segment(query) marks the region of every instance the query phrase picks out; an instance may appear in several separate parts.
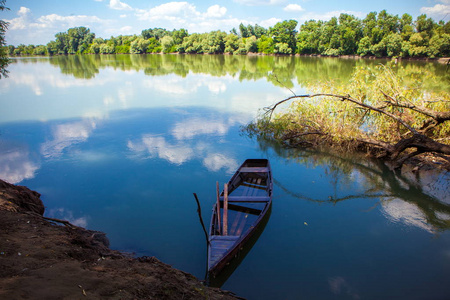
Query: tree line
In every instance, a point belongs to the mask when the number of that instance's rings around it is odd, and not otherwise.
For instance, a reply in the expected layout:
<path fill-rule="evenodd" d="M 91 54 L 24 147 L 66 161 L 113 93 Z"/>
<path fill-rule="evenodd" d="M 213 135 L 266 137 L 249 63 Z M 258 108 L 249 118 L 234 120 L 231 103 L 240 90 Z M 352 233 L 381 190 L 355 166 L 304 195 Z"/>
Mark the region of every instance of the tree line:
<path fill-rule="evenodd" d="M 228 33 L 219 30 L 206 33 L 189 33 L 185 28 L 171 31 L 161 28 L 144 29 L 140 35 L 122 35 L 108 39 L 98 38 L 86 27 L 69 28 L 67 32 L 56 33 L 54 40 L 45 45 L 31 45 L 7 46 L 7 51 L 11 56 L 24 55 L 107 54 L 183 53 L 194 54 L 244 54 L 253 53 L 291 55 L 295 54 L 306 55 L 323 55 L 328 56 L 351 55 L 386 57 L 441 57 L 450 56 L 450 22 L 439 21 L 438 23 L 424 14 L 417 17 L 415 21 L 408 13 L 401 16 L 389 14 L 384 10 L 378 13 L 373 11 L 363 19 L 344 13 L 327 21 L 310 20 L 304 23 L 297 29 L 298 22 L 294 20 L 284 20 L 267 29 L 261 26 L 240 24 L 238 29 L 234 28 Z"/>

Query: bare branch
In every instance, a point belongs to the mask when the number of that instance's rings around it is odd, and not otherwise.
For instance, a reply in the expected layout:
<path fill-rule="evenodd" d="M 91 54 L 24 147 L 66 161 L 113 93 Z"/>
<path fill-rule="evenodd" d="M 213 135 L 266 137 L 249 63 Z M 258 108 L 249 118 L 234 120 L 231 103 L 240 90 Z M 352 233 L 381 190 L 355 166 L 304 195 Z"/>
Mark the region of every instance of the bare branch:
<path fill-rule="evenodd" d="M 403 120 L 397 116 L 386 111 L 380 108 L 375 107 L 357 100 L 353 98 L 349 95 L 346 96 L 333 94 L 319 93 L 320 94 L 304 95 L 300 95 L 292 96 L 283 100 L 279 101 L 279 102 L 272 106 L 267 108 L 267 111 L 270 112 L 269 119 L 270 120 L 276 107 L 283 103 L 284 103 L 293 99 L 302 98 L 326 97 L 338 98 L 342 101 L 348 101 L 357 105 L 368 109 L 385 115 L 393 119 L 408 129 L 411 133 L 415 134 L 419 133 L 417 131 Z"/>

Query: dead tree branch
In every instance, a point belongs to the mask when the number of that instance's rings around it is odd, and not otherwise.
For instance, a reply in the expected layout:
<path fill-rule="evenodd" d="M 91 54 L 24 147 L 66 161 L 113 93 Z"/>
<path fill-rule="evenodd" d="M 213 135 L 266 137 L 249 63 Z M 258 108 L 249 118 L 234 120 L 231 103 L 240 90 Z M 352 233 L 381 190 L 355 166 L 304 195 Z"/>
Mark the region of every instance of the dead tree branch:
<path fill-rule="evenodd" d="M 371 139 L 369 136 L 365 137 L 355 137 L 354 140 L 372 147 L 374 146 L 383 149 L 387 153 L 386 157 L 390 160 L 395 161 L 399 167 L 408 159 L 414 156 L 427 152 L 431 152 L 450 155 L 450 146 L 439 142 L 425 135 L 428 130 L 440 124 L 450 120 L 450 111 L 442 112 L 435 111 L 425 107 L 399 101 L 393 97 L 386 94 L 385 92 L 381 91 L 385 98 L 388 105 L 386 106 L 378 107 L 362 102 L 348 95 L 342 95 L 322 93 L 307 95 L 295 95 L 282 100 L 269 107 L 265 108 L 268 121 L 271 121 L 275 109 L 282 104 L 295 99 L 322 97 L 329 97 L 337 100 L 350 102 L 354 104 L 359 108 L 366 110 L 366 114 L 371 111 L 387 116 L 408 130 L 410 134 L 404 135 L 397 143 L 392 143 Z M 393 106 L 408 109 L 424 115 L 430 118 L 428 125 L 424 124 L 421 129 L 416 129 L 399 116 L 386 110 L 387 106 Z M 289 135 L 290 138 L 318 134 L 318 132 L 308 132 Z M 410 149 L 415 151 L 406 151 Z"/>

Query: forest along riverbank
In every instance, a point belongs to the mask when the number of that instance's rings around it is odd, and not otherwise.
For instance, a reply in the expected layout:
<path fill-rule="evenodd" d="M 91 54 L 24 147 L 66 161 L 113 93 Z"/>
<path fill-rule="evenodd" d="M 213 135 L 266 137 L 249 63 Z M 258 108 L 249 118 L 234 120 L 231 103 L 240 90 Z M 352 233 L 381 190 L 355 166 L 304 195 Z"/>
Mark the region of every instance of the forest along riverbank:
<path fill-rule="evenodd" d="M 39 193 L 22 186 L 15 186 L 0 179 L 0 299 L 69 299 L 78 299 L 85 296 L 90 299 L 237 299 L 232 293 L 205 286 L 194 276 L 166 265 L 154 257 L 145 257 L 133 258 L 131 255 L 110 249 L 108 240 L 105 233 L 89 230 L 75 226 L 66 221 L 42 217 L 45 209 Z"/>

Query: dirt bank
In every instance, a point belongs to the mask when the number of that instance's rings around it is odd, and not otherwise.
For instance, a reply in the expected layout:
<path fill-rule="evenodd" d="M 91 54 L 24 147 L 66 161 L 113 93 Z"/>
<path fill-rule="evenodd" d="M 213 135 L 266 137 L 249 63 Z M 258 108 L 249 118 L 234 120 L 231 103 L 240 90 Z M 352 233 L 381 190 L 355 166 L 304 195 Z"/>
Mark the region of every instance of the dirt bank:
<path fill-rule="evenodd" d="M 44 207 L 39 194 L 25 187 L 15 186 L 0 180 L 0 299 L 167 299 L 237 299 L 231 293 L 212 288 L 206 287 L 192 275 L 173 268 L 152 257 L 134 258 L 126 254 L 109 249 L 109 243 L 104 233 L 85 229 L 43 217 Z"/>

